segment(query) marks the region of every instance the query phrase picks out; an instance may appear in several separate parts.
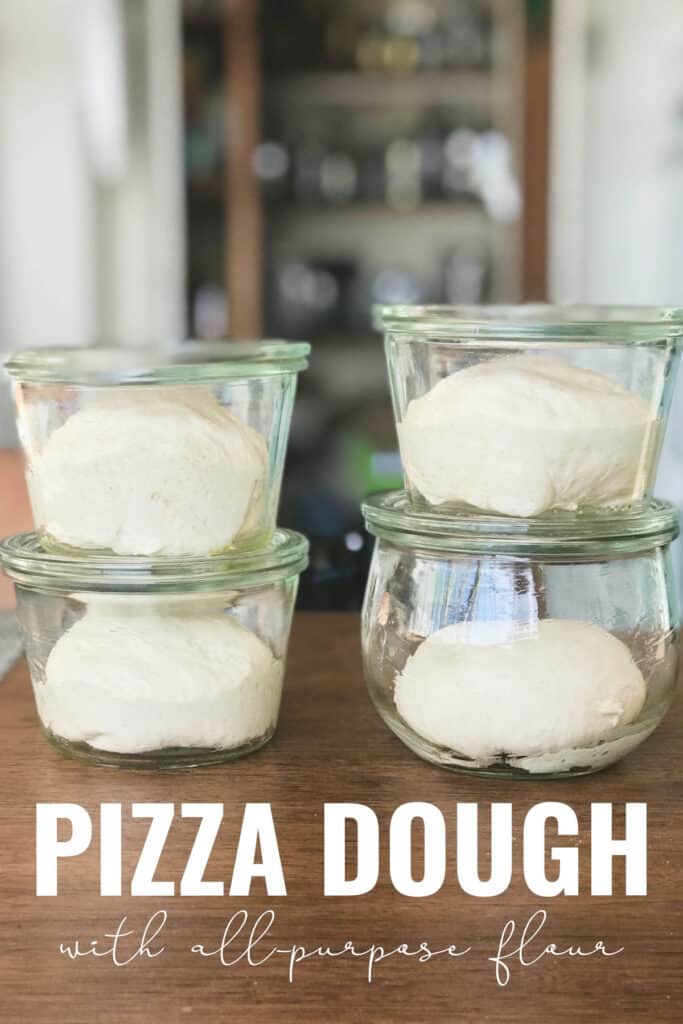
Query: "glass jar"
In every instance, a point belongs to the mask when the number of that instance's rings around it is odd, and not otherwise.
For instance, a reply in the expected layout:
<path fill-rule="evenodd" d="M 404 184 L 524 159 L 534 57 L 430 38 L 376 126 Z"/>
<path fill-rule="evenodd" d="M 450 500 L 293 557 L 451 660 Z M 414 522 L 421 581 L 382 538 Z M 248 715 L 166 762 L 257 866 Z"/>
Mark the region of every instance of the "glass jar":
<path fill-rule="evenodd" d="M 188 343 L 170 350 L 90 349 L 45 349 L 24 351 L 12 357 L 5 366 L 13 380 L 19 431 L 27 462 L 27 479 L 35 524 L 46 547 L 52 550 L 93 551 L 175 558 L 257 546 L 267 541 L 275 529 L 282 475 L 298 371 L 306 367 L 309 344 L 280 342 L 224 343 L 211 344 Z"/>
<path fill-rule="evenodd" d="M 551 510 L 624 506 L 651 496 L 683 338 L 683 309 L 523 305 L 511 307 L 392 306 L 380 308 L 374 322 L 383 324 L 387 360 L 406 487 L 415 506 L 447 513 L 467 507 L 508 516 L 540 516 Z"/>
<path fill-rule="evenodd" d="M 258 749 L 271 738 L 277 723 L 290 626 L 300 572 L 306 567 L 308 546 L 304 536 L 279 529 L 264 550 L 236 555 L 156 561 L 99 556 L 85 558 L 44 551 L 36 534 L 20 534 L 0 542 L 0 556 L 17 592 L 17 617 L 22 631 L 38 714 L 47 736 L 58 749 L 97 764 L 134 767 L 179 768 L 229 761 Z"/>
<path fill-rule="evenodd" d="M 364 668 L 370 695 L 385 724 L 417 755 L 446 768 L 478 774 L 505 777 L 555 777 L 591 773 L 612 764 L 643 742 L 660 723 L 672 700 L 676 681 L 679 616 L 674 595 L 669 545 L 678 532 L 678 511 L 668 503 L 651 500 L 617 517 L 609 513 L 557 513 L 538 519 L 440 515 L 412 510 L 404 491 L 371 498 L 363 507 L 368 529 L 377 537 L 361 616 Z"/>

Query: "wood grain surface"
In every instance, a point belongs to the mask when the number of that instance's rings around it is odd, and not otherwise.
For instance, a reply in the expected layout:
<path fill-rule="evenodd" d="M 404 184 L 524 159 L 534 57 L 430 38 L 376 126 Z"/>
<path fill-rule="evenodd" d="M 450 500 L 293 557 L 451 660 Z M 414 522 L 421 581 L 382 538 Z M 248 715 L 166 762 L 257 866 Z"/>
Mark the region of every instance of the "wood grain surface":
<path fill-rule="evenodd" d="M 420 762 L 384 728 L 369 704 L 361 677 L 357 616 L 309 613 L 295 619 L 281 722 L 276 738 L 266 749 L 236 764 L 189 772 L 164 774 L 95 768 L 63 758 L 48 745 L 39 731 L 25 664 L 19 663 L 0 685 L 2 841 L 0 867 L 0 1022 L 44 1024 L 172 1024 L 189 1021 L 310 1022 L 440 1022 L 545 1024 L 556 1021 L 656 1024 L 681 1020 L 683 1001 L 683 802 L 680 703 L 652 739 L 619 766 L 590 778 L 551 783 L 516 783 L 464 778 Z M 225 803 L 225 820 L 205 877 L 229 879 L 245 801 L 271 802 L 289 895 L 269 898 L 258 879 L 249 898 L 207 897 L 134 898 L 126 894 L 148 823 L 129 819 L 130 804 L 142 801 Z M 122 802 L 124 813 L 124 896 L 100 897 L 98 840 L 86 854 L 63 863 L 59 897 L 35 897 L 35 804 L 48 801 L 75 802 L 87 807 L 97 825 L 100 802 Z M 291 985 L 282 957 L 252 968 L 243 961 L 231 967 L 190 952 L 196 942 L 217 948 L 228 917 L 243 907 L 252 919 L 269 907 L 277 914 L 271 937 L 280 945 L 339 946 L 350 940 L 361 950 L 373 943 L 473 947 L 464 959 L 390 959 L 378 965 L 371 985 L 361 958 L 313 959 L 298 965 Z M 624 898 L 623 874 L 615 873 L 615 897 L 590 897 L 588 813 L 592 802 L 647 801 L 649 817 L 649 896 Z M 455 802 L 474 801 L 485 811 L 493 800 L 514 803 L 514 880 L 505 895 L 490 900 L 467 897 L 459 889 L 454 868 Z M 528 892 L 520 872 L 521 826 L 527 808 L 544 800 L 565 801 L 577 812 L 583 831 L 580 840 L 581 896 L 542 900 Z M 370 894 L 354 898 L 322 897 L 322 813 L 325 800 L 368 803 L 377 812 L 382 828 L 380 883 Z M 386 837 L 390 815 L 399 804 L 414 800 L 435 803 L 447 818 L 449 845 L 446 884 L 437 895 L 422 900 L 400 896 L 391 888 Z M 490 960 L 508 918 L 521 925 L 541 906 L 548 910 L 545 941 L 591 947 L 597 939 L 625 952 L 615 957 L 545 959 L 531 968 L 513 967 L 509 985 L 498 987 Z M 59 952 L 60 942 L 99 940 L 127 915 L 127 927 L 137 932 L 159 908 L 168 911 L 160 956 L 116 967 L 109 957 L 70 960 Z M 179 809 L 156 878 L 180 881 L 197 823 L 179 819 Z"/>

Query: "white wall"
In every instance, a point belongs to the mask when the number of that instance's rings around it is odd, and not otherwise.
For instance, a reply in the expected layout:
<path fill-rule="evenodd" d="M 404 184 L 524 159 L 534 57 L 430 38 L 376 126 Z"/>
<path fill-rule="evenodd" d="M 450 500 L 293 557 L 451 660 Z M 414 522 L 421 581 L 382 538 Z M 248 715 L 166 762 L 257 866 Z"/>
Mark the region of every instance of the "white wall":
<path fill-rule="evenodd" d="M 96 326 L 95 283 L 95 189 L 85 160 L 78 99 L 79 75 L 77 23 L 79 0 L 51 0 L 45 4 L 21 0 L 2 0 L 0 7 L 0 269 L 0 349 L 52 343 L 61 344 L 94 340 Z"/>
<path fill-rule="evenodd" d="M 549 279 L 553 300 L 627 304 L 683 305 L 683 0 L 555 0 L 553 31 L 553 85 Z M 683 506 L 683 378 L 680 374 L 656 491 Z M 683 594 L 683 553 L 675 555 Z"/>
<path fill-rule="evenodd" d="M 588 301 L 674 304 L 683 302 L 683 22 L 682 0 L 556 0 L 553 32 L 554 72 L 551 180 L 550 282 L 553 296 L 562 301 L 581 299 Z"/>
<path fill-rule="evenodd" d="M 107 340 L 125 344 L 140 344 L 182 338 L 185 327 L 185 243 L 183 141 L 181 19 L 180 0 L 127 0 L 125 6 L 127 29 L 128 136 L 125 170 L 120 178 L 99 187 L 100 220 L 100 335 Z"/>
<path fill-rule="evenodd" d="M 104 339 L 128 343 L 178 335 L 184 328 L 184 259 L 180 0 L 1 0 L 0 11 L 0 346 L 10 348 L 49 343 L 88 343 Z"/>
<path fill-rule="evenodd" d="M 181 337 L 184 333 L 185 253 L 183 198 L 181 0 L 0 0 L 0 352 L 44 344 L 141 343 Z M 6 383 L 0 382 L 0 447 L 15 441 Z"/>

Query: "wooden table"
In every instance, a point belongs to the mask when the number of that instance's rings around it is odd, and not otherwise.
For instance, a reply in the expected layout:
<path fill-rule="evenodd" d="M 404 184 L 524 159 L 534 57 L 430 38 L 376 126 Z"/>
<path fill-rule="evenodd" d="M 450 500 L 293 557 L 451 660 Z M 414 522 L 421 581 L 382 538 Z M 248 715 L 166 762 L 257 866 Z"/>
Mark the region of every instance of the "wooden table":
<path fill-rule="evenodd" d="M 275 742 L 258 754 L 235 764 L 191 772 L 160 774 L 99 769 L 64 759 L 47 744 L 39 732 L 25 665 L 16 665 L 0 687 L 2 794 L 2 840 L 0 868 L 0 1021 L 39 1024 L 173 1024 L 186 1021 L 311 1022 L 439 1022 L 547 1024 L 556 1021 L 654 1024 L 681 1020 L 683 1013 L 683 733 L 678 706 L 653 738 L 624 763 L 598 776 L 557 783 L 516 783 L 479 780 L 453 775 L 420 762 L 387 731 L 368 703 L 361 676 L 356 616 L 308 613 L 295 621 L 281 723 Z M 229 879 L 245 801 L 271 802 L 288 889 L 287 897 L 268 897 L 258 879 L 249 898 L 205 897 L 135 898 L 125 894 L 148 823 L 129 819 L 130 804 L 137 802 L 224 802 L 225 820 L 205 877 Z M 63 864 L 59 897 L 35 897 L 35 803 L 77 802 L 89 810 L 97 826 L 100 802 L 122 802 L 124 813 L 124 896 L 99 896 L 99 845 Z M 373 943 L 473 947 L 464 959 L 436 958 L 425 964 L 397 956 L 377 965 L 372 985 L 366 981 L 367 962 L 361 958 L 312 959 L 297 966 L 293 984 L 288 983 L 286 962 L 278 956 L 259 967 L 231 966 L 189 952 L 196 942 L 217 949 L 227 918 L 243 907 L 253 920 L 263 909 L 274 908 L 277 917 L 270 937 L 280 945 L 341 946 L 348 940 L 361 950 Z M 590 897 L 588 885 L 588 813 L 591 801 L 646 801 L 649 809 L 649 896 Z M 466 897 L 458 887 L 454 867 L 454 810 L 457 801 L 514 803 L 514 882 L 503 896 L 493 899 Z M 520 873 L 521 825 L 527 808 L 546 799 L 569 803 L 581 822 L 582 896 L 541 900 L 528 892 Z M 322 897 L 322 818 L 324 801 L 362 802 L 377 811 L 382 830 L 380 883 L 370 894 L 353 898 Z M 418 900 L 396 894 L 389 881 L 387 836 L 390 814 L 406 801 L 431 801 L 447 816 L 450 843 L 446 884 L 438 895 Z M 562 947 L 602 939 L 609 948 L 625 947 L 618 957 L 545 959 L 531 968 L 514 967 L 507 987 L 497 985 L 491 956 L 507 919 L 522 924 L 541 906 L 549 911 L 545 937 Z M 59 952 L 60 942 L 101 938 L 125 917 L 135 935 L 159 908 L 168 912 L 160 955 L 117 968 L 109 957 L 70 960 Z M 156 877 L 179 880 L 197 827 L 177 814 Z M 623 893 L 623 878 L 616 872 L 617 892 Z"/>

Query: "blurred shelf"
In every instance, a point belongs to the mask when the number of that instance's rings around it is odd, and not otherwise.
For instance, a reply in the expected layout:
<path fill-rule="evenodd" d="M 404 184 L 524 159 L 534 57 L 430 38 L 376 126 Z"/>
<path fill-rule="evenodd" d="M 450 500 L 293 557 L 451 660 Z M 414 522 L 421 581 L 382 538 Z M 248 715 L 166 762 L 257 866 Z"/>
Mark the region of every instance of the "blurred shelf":
<path fill-rule="evenodd" d="M 183 0 L 185 29 L 199 29 L 192 34 L 196 63 L 202 71 L 201 54 L 229 44 L 231 18 L 242 11 L 233 44 L 246 25 L 255 48 L 254 66 L 261 56 L 257 91 L 235 45 L 231 57 L 209 64 L 215 91 L 221 89 L 225 111 L 239 110 L 239 119 L 221 118 L 222 144 L 215 143 L 218 103 L 210 96 L 204 109 L 190 108 L 200 129 L 211 137 L 213 160 L 199 148 L 188 161 L 198 177 L 187 181 L 186 197 L 196 250 L 195 261 L 223 260 L 222 278 L 238 297 L 233 308 L 244 308 L 243 292 L 252 293 L 244 282 L 265 282 L 274 264 L 323 261 L 354 264 L 363 283 L 388 267 L 413 275 L 430 295 L 442 287 L 443 264 L 455 248 L 474 242 L 491 255 L 486 290 L 492 301 L 514 301 L 520 294 L 521 223 L 494 222 L 475 195 L 438 196 L 434 170 L 423 171 L 430 196 L 414 206 L 389 205 L 383 195 L 383 153 L 394 139 L 412 139 L 420 145 L 445 138 L 458 126 L 501 133 L 511 145 L 515 175 L 524 171 L 525 0 L 483 0 L 492 25 L 491 49 L 480 65 L 365 71 L 340 63 L 326 68 L 324 49 L 307 38 L 305 16 L 302 29 L 291 20 L 299 5 L 263 0 Z M 246 146 L 242 149 L 241 178 L 249 180 L 251 216 L 264 228 L 246 232 L 249 241 L 262 239 L 238 290 L 235 280 L 235 267 L 245 268 L 245 231 L 237 215 L 246 204 L 228 193 L 229 176 L 221 163 L 235 150 L 235 128 L 249 124 L 251 151 L 260 140 L 286 147 L 290 169 L 258 191 Z M 314 166 L 317 158 L 298 151 L 312 139 L 323 153 L 347 154 L 356 166 L 355 187 L 360 197 L 337 203 L 321 202 L 324 190 Z M 369 16 L 383 5 L 359 0 L 356 6 Z M 269 33 L 277 34 L 279 50 L 259 45 Z M 307 9 L 317 24 L 324 12 L 306 0 Z M 214 242 L 214 226 L 225 233 L 223 252 Z M 244 102 L 256 92 L 262 104 Z M 241 100 L 235 91 L 235 81 L 242 82 Z M 343 4 L 330 0 L 329 10 Z"/>
<path fill-rule="evenodd" d="M 480 201 L 476 197 L 464 195 L 450 198 L 429 198 L 413 206 L 400 207 L 390 205 L 381 200 L 368 200 L 360 199 L 338 204 L 318 202 L 314 203 L 300 203 L 294 200 L 265 200 L 265 205 L 269 216 L 278 219 L 285 217 L 320 218 L 345 216 L 355 218 L 413 217 L 438 213 L 473 212 L 483 212 Z M 187 181 L 188 196 L 193 200 L 201 200 L 213 202 L 223 202 L 225 198 L 225 185 L 220 177 Z"/>
<path fill-rule="evenodd" d="M 195 178 L 185 177 L 185 187 L 189 196 L 194 199 L 223 199 L 225 191 L 225 182 L 224 178 L 217 175 L 209 177 Z"/>
<path fill-rule="evenodd" d="M 409 106 L 433 104 L 450 104 L 488 108 L 495 102 L 494 81 L 490 69 L 454 69 L 450 71 L 418 71 L 407 73 L 363 72 L 359 71 L 337 72 L 306 72 L 290 75 L 274 75 L 266 77 L 266 102 L 275 105 L 351 106 L 364 107 L 380 106 L 388 103 Z"/>
<path fill-rule="evenodd" d="M 425 288 L 428 296 L 440 287 L 444 256 L 457 245 L 474 240 L 485 243 L 492 258 L 490 299 L 500 301 L 515 294 L 518 263 L 516 259 L 516 226 L 492 221 L 477 202 L 427 202 L 414 211 L 401 215 L 380 203 L 375 207 L 361 204 L 341 209 L 282 210 L 278 217 L 270 213 L 268 220 L 267 246 L 272 263 L 349 260 L 357 265 L 365 280 L 388 268 L 398 268 L 414 276 Z"/>
<path fill-rule="evenodd" d="M 185 26 L 196 28 L 209 29 L 214 31 L 225 23 L 225 5 L 224 0 L 182 0 L 182 20 Z"/>
<path fill-rule="evenodd" d="M 361 200 L 340 204 L 320 204 L 274 203 L 268 207 L 270 216 L 276 219 L 297 217 L 303 219 L 308 218 L 312 219 L 337 218 L 341 217 L 362 220 L 370 218 L 413 218 L 423 216 L 442 215 L 448 213 L 484 214 L 480 201 L 476 197 L 469 198 L 464 196 L 456 198 L 430 199 L 413 206 L 403 207 L 391 206 L 379 200 Z"/>
<path fill-rule="evenodd" d="M 206 200 L 218 202 L 223 202 L 225 199 L 225 181 L 223 177 L 217 177 L 198 178 L 196 179 L 186 178 L 186 188 L 188 196 L 191 200 Z"/>
<path fill-rule="evenodd" d="M 182 19 L 186 24 L 213 27 L 224 24 L 226 17 L 226 5 L 225 0 L 182 0 Z M 482 10 L 492 11 L 501 0 L 479 0 L 479 5 Z"/>

